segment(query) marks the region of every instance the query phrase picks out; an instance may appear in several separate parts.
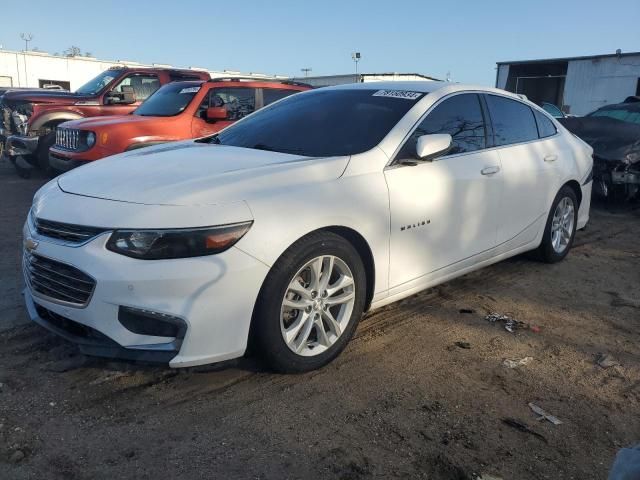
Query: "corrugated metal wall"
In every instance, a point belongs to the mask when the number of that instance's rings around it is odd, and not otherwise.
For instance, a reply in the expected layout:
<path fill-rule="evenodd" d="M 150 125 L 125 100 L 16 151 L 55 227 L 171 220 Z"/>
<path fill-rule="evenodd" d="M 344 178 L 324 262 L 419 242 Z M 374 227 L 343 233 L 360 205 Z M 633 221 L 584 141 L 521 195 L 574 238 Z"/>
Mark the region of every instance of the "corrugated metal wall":
<path fill-rule="evenodd" d="M 618 103 L 631 95 L 635 95 L 640 75 L 640 55 L 634 56 L 612 57 L 597 59 L 575 60 L 569 61 L 564 93 L 564 104 L 570 107 L 570 112 L 575 115 L 584 115 L 606 104 Z"/>

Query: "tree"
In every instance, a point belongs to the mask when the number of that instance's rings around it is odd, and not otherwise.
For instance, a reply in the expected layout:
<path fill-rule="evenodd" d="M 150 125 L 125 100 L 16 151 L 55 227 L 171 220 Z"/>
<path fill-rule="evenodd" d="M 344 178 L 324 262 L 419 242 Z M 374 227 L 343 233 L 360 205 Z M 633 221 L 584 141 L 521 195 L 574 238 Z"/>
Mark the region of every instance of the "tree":
<path fill-rule="evenodd" d="M 81 56 L 81 49 L 76 46 L 72 46 L 70 47 L 64 51 L 64 54 L 68 57 L 72 57 Z"/>

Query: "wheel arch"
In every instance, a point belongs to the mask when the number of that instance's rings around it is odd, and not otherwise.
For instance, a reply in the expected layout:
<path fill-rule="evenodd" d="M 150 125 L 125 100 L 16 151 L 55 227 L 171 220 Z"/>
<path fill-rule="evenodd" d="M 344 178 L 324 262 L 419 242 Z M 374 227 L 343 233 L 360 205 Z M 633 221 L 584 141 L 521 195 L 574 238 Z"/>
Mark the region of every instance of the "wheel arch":
<path fill-rule="evenodd" d="M 578 203 L 577 207 L 579 208 L 582 202 L 582 190 L 580 184 L 575 180 L 569 180 L 563 184 L 561 188 L 563 188 L 566 186 L 572 189 L 574 192 L 576 196 Z"/>
<path fill-rule="evenodd" d="M 31 126 L 31 130 L 39 130 L 43 128 L 51 128 L 56 126 L 63 122 L 81 119 L 84 118 L 82 115 L 72 112 L 64 111 L 59 112 L 52 112 L 41 115 Z"/>

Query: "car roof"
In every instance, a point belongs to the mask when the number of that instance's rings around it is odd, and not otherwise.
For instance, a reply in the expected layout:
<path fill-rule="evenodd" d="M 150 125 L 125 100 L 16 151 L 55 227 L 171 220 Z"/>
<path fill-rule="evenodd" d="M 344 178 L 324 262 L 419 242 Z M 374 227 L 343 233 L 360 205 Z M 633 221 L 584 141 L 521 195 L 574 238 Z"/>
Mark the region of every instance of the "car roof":
<path fill-rule="evenodd" d="M 518 100 L 523 100 L 515 94 L 500 89 L 476 85 L 441 81 L 384 81 L 380 82 L 370 82 L 346 84 L 322 88 L 331 89 L 351 89 L 374 90 L 404 90 L 425 93 L 431 93 L 442 89 L 446 89 L 451 93 L 458 91 L 480 91 L 488 93 L 494 93 L 511 97 Z"/>

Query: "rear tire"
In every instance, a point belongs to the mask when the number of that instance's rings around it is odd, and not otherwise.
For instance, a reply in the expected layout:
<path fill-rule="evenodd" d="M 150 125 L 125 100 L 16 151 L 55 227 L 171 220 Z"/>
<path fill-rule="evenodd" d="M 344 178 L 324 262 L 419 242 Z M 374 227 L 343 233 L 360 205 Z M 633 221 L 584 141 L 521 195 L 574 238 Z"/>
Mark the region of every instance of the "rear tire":
<path fill-rule="evenodd" d="M 568 253 L 571 247 L 575 236 L 577 221 L 578 207 L 578 203 L 576 195 L 573 189 L 568 186 L 563 186 L 558 193 L 555 198 L 548 216 L 542 241 L 535 253 L 538 259 L 547 263 L 555 263 L 564 259 Z"/>
<path fill-rule="evenodd" d="M 365 306 L 366 296 L 366 276 L 363 263 L 356 249 L 341 236 L 328 232 L 314 232 L 300 239 L 281 255 L 268 274 L 263 285 L 255 307 L 252 329 L 252 342 L 261 356 L 274 370 L 284 373 L 297 373 L 317 369 L 332 361 L 344 348 L 354 333 Z"/>

